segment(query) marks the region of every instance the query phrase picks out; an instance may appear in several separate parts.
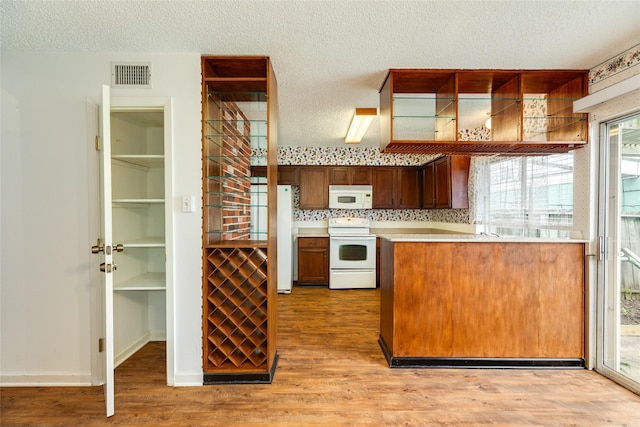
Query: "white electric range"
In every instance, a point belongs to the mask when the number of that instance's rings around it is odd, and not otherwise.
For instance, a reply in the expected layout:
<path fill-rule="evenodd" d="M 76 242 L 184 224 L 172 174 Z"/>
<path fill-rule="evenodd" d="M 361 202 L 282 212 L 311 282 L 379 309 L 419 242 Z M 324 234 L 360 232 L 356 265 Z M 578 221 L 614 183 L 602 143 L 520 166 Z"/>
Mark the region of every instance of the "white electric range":
<path fill-rule="evenodd" d="M 329 218 L 328 231 L 330 237 L 329 288 L 334 289 L 369 288 L 376 288 L 376 236 L 370 233 L 370 220 L 365 218 Z"/>

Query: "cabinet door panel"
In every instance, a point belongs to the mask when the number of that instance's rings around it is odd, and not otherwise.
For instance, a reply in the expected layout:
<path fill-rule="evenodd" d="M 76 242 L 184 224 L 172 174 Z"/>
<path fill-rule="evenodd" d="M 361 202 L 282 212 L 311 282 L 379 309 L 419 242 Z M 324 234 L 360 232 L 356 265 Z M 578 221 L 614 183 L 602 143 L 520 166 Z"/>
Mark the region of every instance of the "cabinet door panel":
<path fill-rule="evenodd" d="M 346 185 L 350 184 L 349 179 L 349 171 L 348 167 L 329 167 L 329 185 Z"/>
<path fill-rule="evenodd" d="M 435 188 L 436 208 L 447 208 L 451 206 L 451 192 L 450 169 L 449 157 L 446 157 L 439 160 L 434 163 L 436 184 Z"/>
<path fill-rule="evenodd" d="M 429 163 L 424 167 L 423 174 L 423 208 L 432 209 L 436 207 L 435 194 L 435 168 L 433 163 Z"/>
<path fill-rule="evenodd" d="M 328 261 L 327 250 L 322 248 L 316 249 L 305 248 L 299 250 L 298 269 L 298 284 L 313 283 L 328 283 Z"/>
<path fill-rule="evenodd" d="M 397 176 L 395 167 L 375 167 L 372 169 L 373 191 L 373 200 L 372 204 L 374 209 L 376 208 L 387 209 L 396 207 L 395 194 Z"/>
<path fill-rule="evenodd" d="M 327 168 L 323 167 L 301 167 L 300 172 L 300 182 L 299 186 L 300 194 L 300 205 L 301 209 L 328 209 L 328 189 Z"/>
<path fill-rule="evenodd" d="M 450 186 L 451 208 L 469 208 L 468 191 L 468 184 L 470 165 L 470 157 L 466 156 L 454 156 L 450 158 Z"/>
<path fill-rule="evenodd" d="M 350 170 L 350 184 L 357 185 L 372 185 L 372 176 L 371 167 L 360 166 L 358 167 L 352 167 Z"/>
<path fill-rule="evenodd" d="M 340 166 L 336 167 L 332 166 L 328 168 L 329 170 L 329 185 L 372 185 L 371 171 L 371 167 L 363 166 Z"/>
<path fill-rule="evenodd" d="M 398 201 L 398 208 L 403 209 L 417 209 L 421 208 L 422 179 L 421 168 L 415 167 L 410 167 L 406 168 L 398 168 L 398 194 L 396 198 Z"/>
<path fill-rule="evenodd" d="M 328 245 L 328 238 L 306 237 L 298 237 L 298 284 L 309 284 L 328 283 L 329 268 Z"/>

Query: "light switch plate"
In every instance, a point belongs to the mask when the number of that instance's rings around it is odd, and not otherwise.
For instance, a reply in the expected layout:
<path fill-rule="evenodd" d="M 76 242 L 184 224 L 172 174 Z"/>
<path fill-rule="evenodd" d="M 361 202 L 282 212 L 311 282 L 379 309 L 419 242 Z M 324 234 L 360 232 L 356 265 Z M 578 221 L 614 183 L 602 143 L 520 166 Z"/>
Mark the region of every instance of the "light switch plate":
<path fill-rule="evenodd" d="M 194 213 L 195 211 L 195 196 L 183 196 L 182 199 L 182 212 L 187 213 Z"/>

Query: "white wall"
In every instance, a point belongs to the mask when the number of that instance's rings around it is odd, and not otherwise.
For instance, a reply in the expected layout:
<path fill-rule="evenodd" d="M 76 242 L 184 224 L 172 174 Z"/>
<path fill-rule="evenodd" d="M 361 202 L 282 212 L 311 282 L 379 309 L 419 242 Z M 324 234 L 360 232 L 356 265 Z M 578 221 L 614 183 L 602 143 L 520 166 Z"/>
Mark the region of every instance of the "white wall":
<path fill-rule="evenodd" d="M 23 53 L 3 53 L 1 67 L 1 164 L 0 187 L 1 204 L 0 337 L 0 383 L 89 384 L 96 374 L 92 372 L 92 352 L 91 323 L 95 316 L 91 311 L 91 294 L 97 284 L 91 283 L 89 267 L 92 262 L 90 248 L 97 238 L 91 232 L 95 207 L 90 206 L 91 194 L 95 189 L 88 162 L 94 143 L 88 139 L 87 97 L 99 98 L 101 84 L 110 84 L 110 62 L 115 61 L 143 61 L 152 63 L 153 89 L 112 89 L 112 97 L 125 96 L 173 97 L 174 127 L 173 168 L 174 244 L 175 320 L 173 325 L 176 352 L 174 362 L 176 385 L 201 383 L 201 219 L 199 214 L 180 212 L 180 196 L 201 194 L 200 73 L 200 54 L 59 53 L 55 52 Z"/>

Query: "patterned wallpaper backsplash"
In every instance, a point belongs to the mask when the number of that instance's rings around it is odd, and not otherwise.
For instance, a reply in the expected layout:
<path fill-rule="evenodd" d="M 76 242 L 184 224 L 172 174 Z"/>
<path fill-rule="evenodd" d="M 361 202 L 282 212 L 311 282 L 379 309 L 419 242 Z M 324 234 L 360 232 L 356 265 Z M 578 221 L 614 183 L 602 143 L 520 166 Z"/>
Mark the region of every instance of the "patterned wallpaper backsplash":
<path fill-rule="evenodd" d="M 430 155 L 421 155 L 393 154 L 381 153 L 379 148 L 342 147 L 297 147 L 288 146 L 279 148 L 278 157 L 278 165 L 345 165 L 378 166 L 409 166 L 422 165 L 438 156 Z"/>
<path fill-rule="evenodd" d="M 367 218 L 373 221 L 409 221 L 413 222 L 422 221 L 432 221 L 441 222 L 470 224 L 470 219 L 469 209 L 448 209 L 434 210 L 422 209 L 404 210 L 382 209 L 355 209 L 351 210 L 343 209 L 303 210 L 299 208 L 299 188 L 294 186 L 293 191 L 294 221 L 324 221 L 329 218 L 340 217 L 350 217 Z"/>
<path fill-rule="evenodd" d="M 279 147 L 278 160 L 278 165 L 344 165 L 377 166 L 413 166 L 422 165 L 438 156 L 429 155 L 389 154 L 381 153 L 378 148 L 340 147 L 288 147 Z M 299 188 L 293 187 L 294 221 L 322 221 L 332 217 L 361 217 L 376 221 L 430 221 L 469 224 L 471 216 L 469 209 L 448 209 L 430 210 L 426 209 L 404 210 L 382 209 L 358 210 L 333 209 L 317 210 L 303 210 L 299 208 Z"/>

